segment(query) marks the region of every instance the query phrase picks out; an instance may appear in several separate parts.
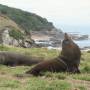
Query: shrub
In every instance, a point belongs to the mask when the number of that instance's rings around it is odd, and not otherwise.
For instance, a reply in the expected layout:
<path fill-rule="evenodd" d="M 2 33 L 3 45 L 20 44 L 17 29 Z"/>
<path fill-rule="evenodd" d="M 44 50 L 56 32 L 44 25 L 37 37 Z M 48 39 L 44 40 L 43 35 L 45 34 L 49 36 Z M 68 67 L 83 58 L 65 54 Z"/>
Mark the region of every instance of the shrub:
<path fill-rule="evenodd" d="M 22 39 L 24 39 L 24 34 L 22 33 L 18 30 L 12 29 L 14 30 L 10 30 L 9 33 L 9 35 L 17 40 Z"/>

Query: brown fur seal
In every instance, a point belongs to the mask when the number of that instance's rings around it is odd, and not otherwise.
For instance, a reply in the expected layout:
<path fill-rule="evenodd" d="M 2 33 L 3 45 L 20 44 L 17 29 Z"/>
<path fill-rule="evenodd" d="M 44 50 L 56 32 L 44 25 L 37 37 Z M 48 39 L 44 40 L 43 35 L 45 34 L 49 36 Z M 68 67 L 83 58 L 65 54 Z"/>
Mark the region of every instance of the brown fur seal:
<path fill-rule="evenodd" d="M 29 65 L 27 66 L 31 65 L 36 64 L 41 62 L 42 61 L 36 58 L 31 57 L 18 53 L 5 51 L 0 51 L 0 64 L 12 66 L 23 65 Z"/>
<path fill-rule="evenodd" d="M 36 76 L 41 75 L 41 72 L 49 71 L 52 72 L 59 72 L 66 71 L 67 70 L 67 66 L 61 59 L 57 58 L 54 59 L 45 61 L 44 61 L 38 64 L 30 70 L 25 73 L 28 74 L 32 74 Z"/>
<path fill-rule="evenodd" d="M 75 73 L 79 72 L 78 66 L 79 66 L 81 54 L 79 47 L 75 44 L 69 36 L 65 33 L 63 42 L 62 43 L 62 50 L 61 55 L 56 58 L 53 58 L 55 59 L 45 61 L 38 64 L 30 70 L 26 72 L 27 74 L 40 75 L 40 72 L 45 71 L 57 72 L 66 71 L 70 72 Z"/>
<path fill-rule="evenodd" d="M 79 46 L 72 41 L 71 37 L 69 37 L 67 33 L 65 33 L 63 42 L 62 43 L 62 51 L 60 57 L 60 59 L 61 57 L 63 61 L 64 59 L 64 61 L 68 66 L 69 73 L 70 72 L 75 73 L 79 73 L 80 72 L 78 68 L 80 63 L 81 53 Z"/>

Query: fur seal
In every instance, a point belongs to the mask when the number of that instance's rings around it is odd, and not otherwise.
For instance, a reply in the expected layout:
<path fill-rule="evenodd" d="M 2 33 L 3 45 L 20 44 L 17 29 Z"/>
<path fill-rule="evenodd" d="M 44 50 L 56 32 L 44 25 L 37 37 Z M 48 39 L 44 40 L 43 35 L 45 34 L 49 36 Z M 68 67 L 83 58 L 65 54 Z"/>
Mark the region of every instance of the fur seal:
<path fill-rule="evenodd" d="M 9 66 L 13 66 L 22 65 L 26 65 L 28 66 L 39 63 L 43 60 L 40 60 L 36 58 L 24 55 L 24 54 L 17 53 L 13 52 L 5 51 L 0 51 L 0 64 L 6 65 Z"/>
<path fill-rule="evenodd" d="M 27 74 L 31 74 L 36 75 L 34 76 L 40 75 L 41 72 L 48 71 L 55 72 L 59 72 L 63 71 L 64 72 L 65 71 L 75 73 L 79 73 L 80 72 L 78 68 L 79 66 L 81 54 L 80 50 L 77 44 L 76 45 L 68 35 L 69 34 L 65 33 L 64 38 L 64 40 L 62 42 L 62 48 L 61 55 L 58 56 L 58 57 L 51 60 L 44 61 L 38 64 L 30 70 L 25 73 Z"/>
<path fill-rule="evenodd" d="M 52 72 L 59 72 L 66 71 L 67 70 L 67 66 L 65 62 L 64 63 L 61 59 L 57 58 L 55 58 L 51 60 L 44 61 L 38 64 L 30 70 L 25 73 L 28 74 L 32 74 L 36 76 L 41 75 L 41 72 L 49 71 Z"/>
<path fill-rule="evenodd" d="M 63 42 L 62 43 L 62 49 L 60 57 L 63 61 L 64 60 L 65 63 L 67 64 L 69 72 L 74 73 L 79 73 L 80 72 L 78 68 L 80 63 L 81 53 L 79 46 L 74 42 L 73 41 L 70 36 L 66 33 L 65 33 Z"/>

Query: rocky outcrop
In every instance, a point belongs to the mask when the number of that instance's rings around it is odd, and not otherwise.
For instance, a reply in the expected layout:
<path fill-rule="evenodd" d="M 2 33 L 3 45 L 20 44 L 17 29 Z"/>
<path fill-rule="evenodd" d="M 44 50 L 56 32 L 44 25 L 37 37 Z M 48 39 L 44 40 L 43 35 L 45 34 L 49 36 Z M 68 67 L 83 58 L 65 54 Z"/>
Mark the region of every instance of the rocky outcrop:
<path fill-rule="evenodd" d="M 28 34 L 28 35 L 23 31 L 25 30 L 21 30 L 23 29 L 19 28 L 17 24 L 6 16 L 1 14 L 0 15 L 0 44 L 6 45 L 10 45 L 22 47 L 32 47 L 34 45 L 34 41 L 31 39 L 31 35 Z"/>
<path fill-rule="evenodd" d="M 9 28 L 7 28 L 2 32 L 1 37 L 2 35 L 2 44 L 6 44 L 11 45 L 18 46 L 18 41 L 12 37 L 10 37 L 9 32 Z"/>
<path fill-rule="evenodd" d="M 35 39 L 36 44 L 37 44 L 42 47 L 46 47 L 50 46 L 55 47 L 60 47 L 62 39 L 64 38 L 64 35 L 62 31 L 61 30 L 57 30 L 55 27 L 50 30 L 49 29 L 45 30 L 33 31 L 31 31 L 31 36 L 34 41 Z"/>
<path fill-rule="evenodd" d="M 4 28 L 6 29 L 4 30 L 0 33 L 1 34 L 0 38 L 1 36 L 0 40 L 1 38 L 0 44 L 7 45 L 12 45 L 18 47 L 25 47 L 28 48 L 33 46 L 31 45 L 35 42 L 27 37 L 22 38 L 24 39 L 17 39 L 12 36 L 10 36 L 10 30 L 12 29 L 8 28 Z"/>
<path fill-rule="evenodd" d="M 75 34 L 70 34 L 70 36 L 71 36 L 73 40 L 88 40 L 89 39 L 89 35 L 85 34 L 86 35 L 82 35 L 77 33 Z"/>

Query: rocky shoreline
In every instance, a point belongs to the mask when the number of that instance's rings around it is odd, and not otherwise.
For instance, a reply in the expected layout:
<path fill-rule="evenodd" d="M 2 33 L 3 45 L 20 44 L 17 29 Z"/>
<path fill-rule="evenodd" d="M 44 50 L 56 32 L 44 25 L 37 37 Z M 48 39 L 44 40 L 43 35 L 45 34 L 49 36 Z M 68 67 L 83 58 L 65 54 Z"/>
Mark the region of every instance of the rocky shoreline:
<path fill-rule="evenodd" d="M 80 41 L 78 40 L 88 40 L 89 39 L 89 35 L 84 34 L 86 35 L 74 34 L 70 34 L 72 38 L 72 39 Z"/>
<path fill-rule="evenodd" d="M 54 29 L 50 30 L 52 31 L 48 30 L 34 31 L 31 32 L 31 37 L 35 42 L 38 46 L 42 47 L 46 47 L 53 48 L 61 47 L 61 41 L 62 43 L 64 33 L 60 30 L 60 31 L 55 29 L 54 27 Z M 82 41 L 83 42 L 85 40 L 89 40 L 89 35 L 85 35 L 75 34 L 70 34 L 71 38 L 76 41 L 81 42 Z M 90 47 L 85 48 L 87 47 L 86 46 L 82 48 L 81 46 L 81 49 L 86 49 Z"/>
<path fill-rule="evenodd" d="M 63 34 L 64 34 L 60 29 L 60 31 L 55 28 L 51 29 L 53 30 L 48 30 L 34 31 L 29 32 L 31 33 L 31 37 L 35 42 L 38 46 L 43 47 L 50 47 L 48 46 L 55 47 L 59 47 L 61 44 L 62 38 L 63 40 Z"/>

